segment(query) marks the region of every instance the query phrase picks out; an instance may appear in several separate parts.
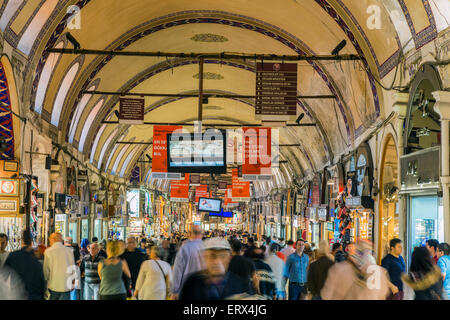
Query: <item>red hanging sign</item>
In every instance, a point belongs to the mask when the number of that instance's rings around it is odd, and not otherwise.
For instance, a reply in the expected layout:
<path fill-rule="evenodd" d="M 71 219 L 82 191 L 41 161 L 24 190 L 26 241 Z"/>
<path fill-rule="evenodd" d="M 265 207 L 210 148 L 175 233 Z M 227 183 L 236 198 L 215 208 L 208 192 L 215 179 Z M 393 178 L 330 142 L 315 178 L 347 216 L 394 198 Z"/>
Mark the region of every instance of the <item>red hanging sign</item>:
<path fill-rule="evenodd" d="M 244 201 L 245 201 L 249 200 L 250 196 L 250 182 L 242 181 L 239 180 L 238 173 L 238 169 L 236 168 L 237 169 L 232 169 L 232 196 L 233 200 Z"/>
<path fill-rule="evenodd" d="M 186 202 L 190 201 L 189 200 L 189 175 L 187 172 L 184 179 L 182 180 L 172 180 L 170 183 L 170 189 L 171 187 L 170 195 L 171 201 Z"/>
<path fill-rule="evenodd" d="M 242 169 L 242 175 L 244 180 L 259 180 L 260 176 L 271 176 L 272 172 L 271 167 L 271 154 L 272 150 L 271 145 L 271 128 L 263 128 L 243 127 L 243 143 L 244 149 Z"/>
<path fill-rule="evenodd" d="M 206 185 L 201 185 L 195 188 L 195 202 L 198 203 L 200 197 L 207 197 L 209 196 L 208 191 L 207 192 L 208 186 Z"/>
<path fill-rule="evenodd" d="M 154 173 L 166 173 L 166 175 L 154 175 L 155 178 L 168 178 L 167 175 L 167 135 L 178 129 L 182 129 L 182 126 L 153 126 L 153 140 L 152 163 L 152 177 Z"/>

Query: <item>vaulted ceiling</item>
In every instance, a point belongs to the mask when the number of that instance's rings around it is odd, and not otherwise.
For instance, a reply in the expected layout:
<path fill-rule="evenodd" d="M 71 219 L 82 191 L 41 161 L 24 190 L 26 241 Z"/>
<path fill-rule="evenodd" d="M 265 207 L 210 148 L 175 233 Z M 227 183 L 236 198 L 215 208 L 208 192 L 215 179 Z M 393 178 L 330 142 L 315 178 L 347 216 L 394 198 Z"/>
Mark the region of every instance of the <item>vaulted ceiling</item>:
<path fill-rule="evenodd" d="M 299 62 L 298 95 L 336 95 L 337 99 L 298 99 L 298 113 L 305 112 L 304 122 L 318 124 L 314 127 L 292 127 L 280 129 L 280 144 L 301 144 L 301 146 L 281 148 L 282 158 L 288 162 L 281 167 L 282 179 L 303 178 L 331 163 L 380 117 L 384 116 L 383 109 L 384 93 L 373 78 L 382 79 L 394 69 L 402 52 L 419 47 L 436 38 L 438 32 L 447 28 L 450 14 L 449 1 L 393 0 L 233 0 L 223 1 L 201 0 L 92 0 L 72 1 L 4 0 L 0 10 L 0 27 L 6 41 L 23 52 L 29 59 L 27 74 L 29 85 L 24 95 L 31 103 L 31 109 L 60 131 L 61 142 L 71 143 L 94 165 L 116 175 L 128 177 L 140 156 L 146 152 L 151 154 L 151 146 L 115 144 L 118 140 L 152 142 L 152 126 L 101 124 L 103 120 L 116 119 L 114 113 L 118 108 L 118 96 L 82 94 L 83 90 L 162 93 L 198 93 L 198 63 L 196 59 L 83 55 L 64 55 L 45 52 L 46 48 L 72 48 L 64 35 L 69 31 L 85 49 L 141 51 L 271 53 L 281 55 L 304 54 L 329 54 L 343 38 L 348 44 L 340 53 L 363 55 L 362 62 Z M 205 59 L 205 92 L 255 95 L 255 61 L 238 61 Z M 160 122 L 189 122 L 197 119 L 197 98 L 167 98 L 145 97 L 145 121 Z M 256 123 L 252 99 L 210 98 L 203 113 L 204 123 Z M 68 29 L 67 22 L 71 16 L 68 7 L 76 4 L 80 10 L 79 28 Z"/>

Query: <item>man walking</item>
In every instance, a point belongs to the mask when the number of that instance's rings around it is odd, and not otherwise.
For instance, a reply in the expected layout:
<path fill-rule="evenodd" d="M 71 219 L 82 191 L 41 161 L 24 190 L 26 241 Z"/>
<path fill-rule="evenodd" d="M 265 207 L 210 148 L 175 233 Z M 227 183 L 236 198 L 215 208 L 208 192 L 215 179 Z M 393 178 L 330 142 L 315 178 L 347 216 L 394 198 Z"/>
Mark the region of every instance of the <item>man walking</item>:
<path fill-rule="evenodd" d="M 84 273 L 84 300 L 99 300 L 100 278 L 98 272 L 98 265 L 101 260 L 103 260 L 103 257 L 99 255 L 99 246 L 96 242 L 89 245 L 89 253 L 84 257 L 80 268 L 83 275 Z"/>
<path fill-rule="evenodd" d="M 440 269 L 441 269 L 441 273 L 443 278 L 443 284 L 445 293 L 446 291 L 447 299 L 450 299 L 450 247 L 448 243 L 443 242 L 439 244 L 437 252 L 437 255 L 439 259 L 437 264 Z"/>
<path fill-rule="evenodd" d="M 10 253 L 4 265 L 9 267 L 17 273 L 23 281 L 29 300 L 44 300 L 44 296 L 46 288 L 46 284 L 43 271 L 43 266 L 37 259 L 33 251 L 31 234 L 29 229 L 23 231 L 22 240 L 22 247 L 20 250 Z"/>
<path fill-rule="evenodd" d="M 389 241 L 390 249 L 390 253 L 383 258 L 381 262 L 381 266 L 387 270 L 390 280 L 388 283 L 391 293 L 387 300 L 403 300 L 404 295 L 403 288 L 403 283 L 401 278 L 402 274 L 406 272 L 406 266 L 403 257 L 401 256 L 402 250 L 402 240 L 395 238 Z"/>
<path fill-rule="evenodd" d="M 125 252 L 121 256 L 121 258 L 126 260 L 127 263 L 130 270 L 131 276 L 131 288 L 134 292 L 135 288 L 137 279 L 141 265 L 145 260 L 145 255 L 140 252 L 137 248 L 136 238 L 132 237 L 127 237 L 127 244 Z M 127 293 L 131 297 L 133 293 Z"/>
<path fill-rule="evenodd" d="M 77 278 L 76 271 L 76 267 L 74 259 L 74 254 L 72 249 L 63 245 L 62 242 L 62 237 L 61 233 L 52 233 L 49 238 L 50 246 L 44 253 L 44 274 L 50 294 L 50 300 L 70 300 L 70 291 L 74 289 L 75 279 Z"/>
<path fill-rule="evenodd" d="M 283 273 L 285 265 L 284 261 L 278 256 L 277 257 L 277 252 L 279 252 L 280 247 L 278 244 L 272 243 L 269 250 L 269 255 L 266 259 L 266 263 L 269 265 L 272 270 L 273 274 L 275 278 L 276 288 L 276 300 L 285 300 L 286 296 L 285 288 L 283 278 Z"/>
<path fill-rule="evenodd" d="M 306 296 L 307 272 L 309 261 L 308 255 L 304 253 L 305 243 L 303 239 L 299 239 L 296 243 L 296 252 L 290 255 L 287 259 L 283 274 L 285 281 L 289 280 L 288 294 L 289 294 L 288 300 L 304 300 Z"/>
<path fill-rule="evenodd" d="M 173 273 L 172 292 L 173 299 L 177 299 L 181 289 L 188 276 L 193 273 L 204 269 L 204 263 L 202 253 L 203 246 L 202 239 L 202 232 L 199 226 L 195 225 L 192 228 L 190 239 L 185 242 L 180 248 L 175 258 Z"/>

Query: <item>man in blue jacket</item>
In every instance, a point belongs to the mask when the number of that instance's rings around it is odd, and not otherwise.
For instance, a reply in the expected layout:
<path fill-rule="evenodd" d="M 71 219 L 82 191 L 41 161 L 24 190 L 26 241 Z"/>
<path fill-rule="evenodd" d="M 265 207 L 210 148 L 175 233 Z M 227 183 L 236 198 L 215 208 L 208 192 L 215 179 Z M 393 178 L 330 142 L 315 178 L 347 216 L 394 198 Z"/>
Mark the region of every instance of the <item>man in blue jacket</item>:
<path fill-rule="evenodd" d="M 385 268 L 389 274 L 390 280 L 389 286 L 392 294 L 388 298 L 388 300 L 403 300 L 404 293 L 403 292 L 403 283 L 401 279 L 402 274 L 406 272 L 406 266 L 403 257 L 401 256 L 402 250 L 402 240 L 395 238 L 390 241 L 390 253 L 383 258 L 381 262 L 381 266 Z"/>
<path fill-rule="evenodd" d="M 309 262 L 309 256 L 303 252 L 305 247 L 305 243 L 303 239 L 299 239 L 296 243 L 296 252 L 292 254 L 287 258 L 283 275 L 285 281 L 289 280 L 288 294 L 289 294 L 288 300 L 303 300 L 306 298 L 307 288 L 307 270 Z"/>

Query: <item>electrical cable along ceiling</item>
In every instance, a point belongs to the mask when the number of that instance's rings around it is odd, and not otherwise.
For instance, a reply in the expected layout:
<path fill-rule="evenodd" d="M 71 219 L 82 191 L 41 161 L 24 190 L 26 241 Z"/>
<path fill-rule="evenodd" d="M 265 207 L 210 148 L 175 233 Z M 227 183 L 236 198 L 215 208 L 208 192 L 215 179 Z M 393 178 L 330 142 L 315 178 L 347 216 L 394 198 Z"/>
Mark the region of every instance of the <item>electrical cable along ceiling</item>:
<path fill-rule="evenodd" d="M 353 1 L 349 0 L 231 0 L 227 1 L 195 0 L 132 0 L 118 1 L 102 0 L 58 1 L 58 5 L 48 0 L 42 4 L 29 2 L 20 4 L 9 0 L 0 9 L 0 27 L 7 41 L 25 50 L 30 63 L 27 69 L 30 92 L 26 92 L 33 110 L 63 133 L 61 143 L 70 143 L 85 154 L 87 160 L 106 171 L 129 176 L 141 155 L 151 154 L 151 145 L 130 147 L 115 144 L 120 135 L 122 141 L 138 140 L 152 142 L 152 126 L 107 124 L 101 121 L 117 119 L 114 113 L 118 108 L 118 95 L 86 95 L 86 89 L 107 92 L 162 93 L 171 94 L 198 93 L 198 61 L 194 58 L 132 57 L 121 56 L 57 54 L 49 53 L 46 49 L 58 47 L 73 48 L 67 37 L 68 31 L 84 49 L 154 52 L 255 53 L 285 55 L 330 55 L 335 47 L 345 39 L 346 44 L 338 53 L 364 56 L 362 61 L 298 61 L 298 95 L 334 95 L 335 99 L 297 99 L 297 114 L 305 113 L 301 123 L 315 123 L 316 127 L 280 127 L 280 144 L 295 144 L 299 146 L 280 148 L 282 164 L 273 183 L 279 185 L 310 176 L 332 162 L 383 114 L 383 92 L 378 83 L 397 66 L 404 45 L 413 38 L 404 49 L 419 47 L 449 25 L 442 17 L 434 19 L 438 11 L 449 16 L 445 2 L 418 0 L 402 1 L 370 0 Z M 208 93 L 224 93 L 236 95 L 255 95 L 255 64 L 255 60 L 204 59 L 204 91 Z M 197 118 L 198 98 L 153 97 L 145 96 L 145 122 L 191 122 Z M 254 99 L 220 98 L 210 97 L 203 110 L 203 124 L 219 123 L 230 124 L 255 123 Z M 381 28 L 373 28 L 369 7 L 380 9 Z M 40 30 L 36 35 L 27 31 L 27 25 L 39 14 Z M 72 17 L 68 7 L 78 5 L 79 20 L 72 20 L 69 29 L 67 23 Z M 20 13 L 35 12 L 28 20 Z"/>

